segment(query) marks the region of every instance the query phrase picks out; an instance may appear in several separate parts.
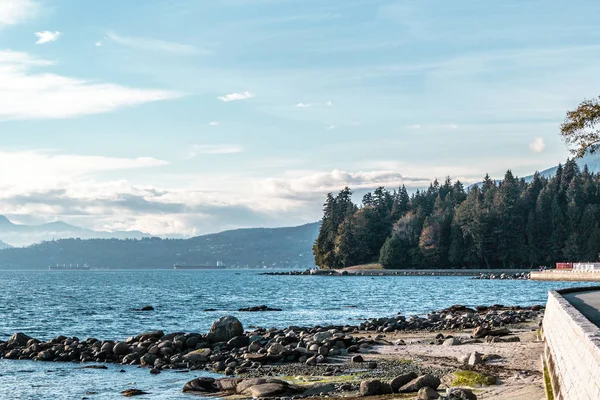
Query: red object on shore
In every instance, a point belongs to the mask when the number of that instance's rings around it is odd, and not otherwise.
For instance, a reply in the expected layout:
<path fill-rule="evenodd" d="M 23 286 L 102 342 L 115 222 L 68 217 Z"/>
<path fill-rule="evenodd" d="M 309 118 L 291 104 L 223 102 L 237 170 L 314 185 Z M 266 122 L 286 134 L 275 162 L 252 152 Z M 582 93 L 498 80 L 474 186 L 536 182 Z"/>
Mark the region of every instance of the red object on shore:
<path fill-rule="evenodd" d="M 573 269 L 573 263 L 556 263 L 556 269 L 560 269 L 562 270 L 569 269 Z"/>

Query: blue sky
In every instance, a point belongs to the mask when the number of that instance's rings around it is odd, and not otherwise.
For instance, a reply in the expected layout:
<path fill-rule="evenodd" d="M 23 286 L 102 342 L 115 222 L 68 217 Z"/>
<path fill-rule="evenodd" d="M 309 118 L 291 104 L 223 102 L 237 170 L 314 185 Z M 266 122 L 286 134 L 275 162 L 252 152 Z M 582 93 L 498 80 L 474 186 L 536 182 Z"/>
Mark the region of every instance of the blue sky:
<path fill-rule="evenodd" d="M 136 229 L 156 234 L 199 234 L 237 227 L 293 225 L 318 220 L 325 193 L 348 186 L 363 190 L 382 185 L 394 187 L 403 183 L 413 190 L 448 175 L 468 183 L 478 181 L 486 172 L 500 178 L 509 167 L 519 176 L 552 166 L 569 156 L 557 133 L 566 111 L 583 99 L 599 95 L 600 28 L 597 23 L 600 2 L 579 0 L 573 2 L 522 0 L 489 1 L 297 0 L 146 0 L 142 1 L 0 0 L 0 212 L 21 223 L 61 220 L 95 229 Z"/>

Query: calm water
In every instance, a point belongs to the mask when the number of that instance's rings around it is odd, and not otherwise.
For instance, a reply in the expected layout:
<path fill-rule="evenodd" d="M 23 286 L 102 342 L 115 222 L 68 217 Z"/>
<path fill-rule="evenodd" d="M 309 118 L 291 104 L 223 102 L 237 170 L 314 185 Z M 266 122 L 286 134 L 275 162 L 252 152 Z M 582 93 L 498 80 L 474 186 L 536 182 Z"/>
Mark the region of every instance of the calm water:
<path fill-rule="evenodd" d="M 48 339 L 60 334 L 82 338 L 121 339 L 153 329 L 169 331 L 206 332 L 213 320 L 225 314 L 236 315 L 245 326 L 282 327 L 292 325 L 357 324 L 361 318 L 423 313 L 456 304 L 483 305 L 498 303 L 508 305 L 529 305 L 545 303 L 548 289 L 583 285 L 579 283 L 469 280 L 465 277 L 346 277 L 264 276 L 258 271 L 169 271 L 91 271 L 87 272 L 49 271 L 26 272 L 0 271 L 0 340 L 5 340 L 13 333 L 19 331 L 40 339 Z M 0 360 L 0 399 L 82 399 L 87 391 L 99 393 L 86 396 L 95 399 L 120 398 L 119 391 L 135 386 L 153 393 L 140 399 L 173 399 L 198 398 L 180 393 L 183 383 L 199 374 L 165 373 L 152 377 L 147 370 L 128 367 L 121 373 L 122 366 L 110 366 L 109 370 L 78 370 L 77 365 Z M 262 304 L 283 309 L 283 312 L 241 313 L 233 310 Z M 152 312 L 140 312 L 133 310 L 148 304 L 157 308 Z M 211 313 L 203 309 L 218 309 Z"/>

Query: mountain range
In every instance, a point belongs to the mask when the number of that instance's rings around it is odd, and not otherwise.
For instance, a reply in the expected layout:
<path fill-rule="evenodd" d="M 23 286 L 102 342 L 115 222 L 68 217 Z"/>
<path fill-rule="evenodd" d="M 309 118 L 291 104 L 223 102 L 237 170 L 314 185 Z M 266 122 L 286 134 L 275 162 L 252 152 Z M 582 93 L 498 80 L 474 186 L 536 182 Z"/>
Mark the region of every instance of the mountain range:
<path fill-rule="evenodd" d="M 295 227 L 239 229 L 185 239 L 163 239 L 155 237 L 150 238 L 121 240 L 117 239 L 63 239 L 44 242 L 21 248 L 11 248 L 0 250 L 0 269 L 43 269 L 56 265 L 88 265 L 92 268 L 131 268 L 144 269 L 173 268 L 173 264 L 188 265 L 217 265 L 218 261 L 229 267 L 254 267 L 309 268 L 314 266 L 312 246 L 318 234 L 320 223 L 313 223 Z"/>
<path fill-rule="evenodd" d="M 103 238 L 130 239 L 139 239 L 152 236 L 152 235 L 138 231 L 116 231 L 112 232 L 104 231 L 97 231 L 76 226 L 60 221 L 37 225 L 15 224 L 6 217 L 0 215 L 0 249 L 13 246 L 18 247 L 32 245 L 30 244 L 46 241 L 67 238 L 78 238 L 82 239 Z"/>

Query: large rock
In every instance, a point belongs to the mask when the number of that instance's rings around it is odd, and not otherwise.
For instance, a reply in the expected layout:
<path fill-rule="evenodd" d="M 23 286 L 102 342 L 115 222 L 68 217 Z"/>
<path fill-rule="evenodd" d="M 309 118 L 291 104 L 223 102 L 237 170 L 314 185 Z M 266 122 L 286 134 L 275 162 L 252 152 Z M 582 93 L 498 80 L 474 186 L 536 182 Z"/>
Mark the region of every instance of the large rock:
<path fill-rule="evenodd" d="M 25 346 L 29 340 L 33 339 L 32 338 L 24 334 L 19 332 L 20 333 L 16 333 L 11 336 L 7 343 L 8 345 L 21 346 Z"/>
<path fill-rule="evenodd" d="M 461 388 L 448 388 L 446 392 L 446 399 L 449 400 L 477 400 L 477 396 L 469 389 Z"/>
<path fill-rule="evenodd" d="M 217 393 L 218 389 L 215 383 L 215 379 L 211 378 L 198 378 L 193 380 L 186 383 L 183 388 L 183 392 L 190 392 L 211 393 Z"/>
<path fill-rule="evenodd" d="M 183 358 L 184 361 L 193 362 L 206 362 L 211 353 L 211 349 L 197 349 L 199 350 L 192 351 L 184 355 Z"/>
<path fill-rule="evenodd" d="M 444 341 L 442 344 L 442 345 L 447 346 L 453 346 L 460 345 L 461 343 L 461 341 L 457 338 L 453 337 L 445 340 Z"/>
<path fill-rule="evenodd" d="M 232 316 L 224 316 L 215 321 L 212 325 L 209 332 L 208 337 L 211 342 L 227 342 L 237 336 L 243 335 L 244 331 L 243 325 L 241 323 L 238 319 Z"/>
<path fill-rule="evenodd" d="M 259 385 L 267 383 L 267 380 L 263 378 L 251 378 L 249 379 L 245 379 L 241 382 L 239 382 L 236 386 L 236 391 L 238 394 L 242 393 L 252 386 Z"/>
<path fill-rule="evenodd" d="M 436 400 L 440 397 L 437 391 L 436 391 L 429 387 L 424 387 L 420 389 L 419 390 L 417 394 L 417 399 L 420 400 Z"/>
<path fill-rule="evenodd" d="M 418 377 L 418 375 L 414 372 L 410 372 L 410 373 L 398 376 L 393 379 L 390 383 L 391 388 L 394 392 L 398 392 L 400 388 Z"/>
<path fill-rule="evenodd" d="M 400 388 L 399 391 L 401 393 L 414 392 L 418 392 L 418 390 L 424 387 L 429 387 L 435 390 L 439 387 L 440 383 L 440 379 L 432 375 L 427 374 L 418 377 L 414 379 L 410 382 Z"/>
<path fill-rule="evenodd" d="M 117 342 L 113 347 L 112 352 L 116 355 L 124 355 L 129 353 L 130 352 L 130 348 L 128 344 L 124 342 Z"/>
<path fill-rule="evenodd" d="M 281 396 L 286 394 L 288 390 L 288 385 L 281 383 L 265 383 L 263 384 L 251 386 L 247 391 L 253 398 L 269 398 Z"/>
<path fill-rule="evenodd" d="M 473 337 L 476 338 L 483 338 L 488 335 L 489 331 L 489 329 L 483 326 L 478 326 L 480 327 L 475 328 L 473 332 Z"/>
<path fill-rule="evenodd" d="M 393 393 L 391 386 L 378 380 L 367 380 L 361 382 L 359 392 L 361 396 L 384 395 Z"/>
<path fill-rule="evenodd" d="M 239 378 L 224 378 L 216 381 L 216 385 L 219 391 L 224 392 L 230 392 L 235 393 L 237 390 L 237 386 L 239 383 L 243 381 L 243 379 Z"/>

